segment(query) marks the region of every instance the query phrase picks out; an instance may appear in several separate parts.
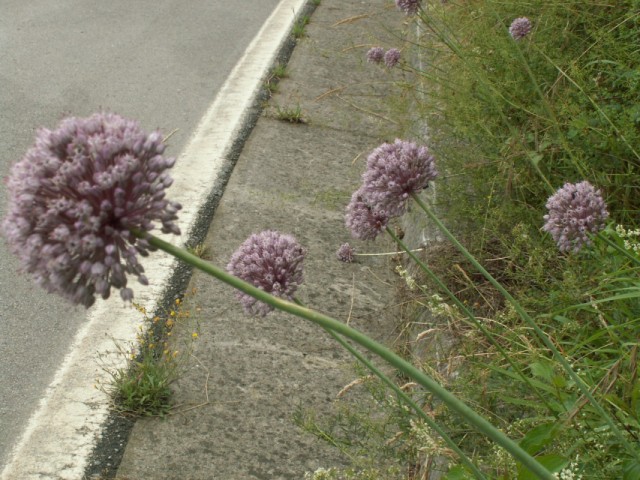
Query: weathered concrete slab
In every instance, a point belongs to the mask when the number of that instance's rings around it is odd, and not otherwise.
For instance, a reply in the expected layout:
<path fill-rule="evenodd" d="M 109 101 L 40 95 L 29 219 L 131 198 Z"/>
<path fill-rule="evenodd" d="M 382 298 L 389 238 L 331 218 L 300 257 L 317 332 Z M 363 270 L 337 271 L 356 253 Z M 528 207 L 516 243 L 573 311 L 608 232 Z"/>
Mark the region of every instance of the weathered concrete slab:
<path fill-rule="evenodd" d="M 305 282 L 298 294 L 302 301 L 366 331 L 382 341 L 389 341 L 393 331 L 393 275 L 386 257 L 369 257 L 352 265 L 339 262 L 334 255 L 338 247 L 350 238 L 344 226 L 344 207 L 361 180 L 362 160 L 354 162 L 379 144 L 389 127 L 378 117 L 348 106 L 336 95 L 319 96 L 335 87 L 375 81 L 380 74 L 363 62 L 366 44 L 376 32 L 385 33 L 380 21 L 398 15 L 386 9 L 387 1 L 322 0 L 308 27 L 308 37 L 297 46 L 289 66 L 290 77 L 283 82 L 274 103 L 297 97 L 309 121 L 307 125 L 285 123 L 264 115 L 248 139 L 213 220 L 206 242 L 213 262 L 225 266 L 234 250 L 251 234 L 269 228 L 293 234 L 308 250 L 305 266 Z M 304 472 L 343 463 L 337 451 L 298 429 L 291 420 L 298 407 L 327 411 L 339 390 L 353 379 L 352 359 L 321 329 L 300 319 L 276 312 L 264 318 L 247 318 L 230 288 L 196 271 L 190 286 L 197 292 L 188 299 L 186 308 L 199 313 L 200 335 L 194 346 L 193 361 L 175 386 L 176 413 L 164 419 L 139 419 L 132 433 L 119 472 L 119 479 L 302 479 Z M 359 98 L 348 86 L 343 91 L 366 109 L 384 109 L 375 96 Z M 373 12 L 377 15 L 335 25 L 342 20 Z M 192 332 L 176 327 L 175 335 L 187 338 Z M 372 248 L 389 249 L 382 239 Z"/>

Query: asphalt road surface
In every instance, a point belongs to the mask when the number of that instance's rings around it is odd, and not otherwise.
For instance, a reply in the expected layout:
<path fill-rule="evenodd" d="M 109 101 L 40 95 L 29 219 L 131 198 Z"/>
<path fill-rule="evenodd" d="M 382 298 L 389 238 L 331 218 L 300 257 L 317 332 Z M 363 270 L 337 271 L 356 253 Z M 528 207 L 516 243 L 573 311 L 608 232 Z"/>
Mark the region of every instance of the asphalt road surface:
<path fill-rule="evenodd" d="M 82 116 L 104 109 L 138 120 L 146 130 L 160 129 L 164 134 L 178 129 L 170 139 L 169 155 L 178 156 L 207 107 L 233 67 L 279 0 L 135 0 L 29 0 L 0 0 L 0 168 L 0 176 L 4 178 L 15 161 L 19 160 L 32 143 L 37 127 L 54 128 L 62 117 L 69 115 Z M 10 256 L 4 242 L 0 242 L 0 471 L 68 349 L 77 329 L 85 319 L 85 311 L 39 289 L 27 277 L 17 274 L 17 262 Z M 4 216 L 6 208 L 4 183 L 0 183 L 0 218 Z"/>

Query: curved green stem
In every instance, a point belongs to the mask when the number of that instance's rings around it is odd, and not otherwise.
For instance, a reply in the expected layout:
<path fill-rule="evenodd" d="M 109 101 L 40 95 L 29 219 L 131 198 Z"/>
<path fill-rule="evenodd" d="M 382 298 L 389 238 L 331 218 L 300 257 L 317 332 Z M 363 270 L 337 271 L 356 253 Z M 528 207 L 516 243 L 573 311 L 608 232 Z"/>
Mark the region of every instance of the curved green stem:
<path fill-rule="evenodd" d="M 433 379 L 417 368 L 371 338 L 335 319 L 321 313 L 271 295 L 184 250 L 150 234 L 132 228 L 132 233 L 137 237 L 145 240 L 151 245 L 177 258 L 239 290 L 282 311 L 287 312 L 315 323 L 324 328 L 330 329 L 356 342 L 408 376 L 429 391 L 476 429 L 501 446 L 524 466 L 540 478 L 547 480 L 555 480 L 555 476 L 510 438 Z"/>
<path fill-rule="evenodd" d="M 513 307 L 519 315 L 532 329 L 543 343 L 552 353 L 554 357 L 573 380 L 579 388 L 581 392 L 593 407 L 607 423 L 625 449 L 636 459 L 640 460 L 640 452 L 629 443 L 612 418 L 596 400 L 588 387 L 584 382 L 575 372 L 567 360 L 559 351 L 550 339 L 518 302 L 474 257 L 444 225 L 430 208 L 413 192 L 412 197 L 421 208 L 437 226 L 440 230 L 472 264 L 503 296 Z"/>
<path fill-rule="evenodd" d="M 390 388 L 431 428 L 436 431 L 449 447 L 458 455 L 460 459 L 471 471 L 477 479 L 486 480 L 486 477 L 439 425 L 426 414 L 422 408 L 418 405 L 394 382 L 390 379 L 369 360 L 354 348 L 334 331 L 323 327 L 325 331 L 331 335 L 338 343 Z M 301 302 L 296 299 L 293 300 L 299 305 L 304 306 Z"/>
<path fill-rule="evenodd" d="M 640 265 L 640 259 L 630 253 L 625 249 L 621 247 L 614 242 L 609 239 L 601 230 L 596 236 L 606 242 L 609 246 L 613 248 L 620 253 L 625 256 L 633 262 L 638 265 Z"/>

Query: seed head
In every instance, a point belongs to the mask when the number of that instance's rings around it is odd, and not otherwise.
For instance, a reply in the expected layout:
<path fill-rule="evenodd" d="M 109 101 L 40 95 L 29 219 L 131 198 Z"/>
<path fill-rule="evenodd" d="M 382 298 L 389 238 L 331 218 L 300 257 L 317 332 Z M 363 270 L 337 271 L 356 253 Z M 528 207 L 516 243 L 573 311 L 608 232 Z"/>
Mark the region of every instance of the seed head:
<path fill-rule="evenodd" d="M 390 48 L 384 55 L 384 61 L 385 65 L 389 68 L 393 68 L 397 65 L 399 61 L 401 56 L 401 52 L 395 48 Z"/>
<path fill-rule="evenodd" d="M 396 0 L 396 5 L 398 9 L 399 9 L 407 15 L 414 15 L 418 12 L 420 1 L 418 0 Z"/>
<path fill-rule="evenodd" d="M 585 245 L 591 244 L 587 233 L 595 234 L 605 227 L 605 222 L 609 215 L 604 201 L 599 190 L 595 189 L 589 182 L 584 181 L 576 184 L 567 183 L 548 199 L 546 206 L 549 211 L 544 217 L 545 223 L 542 229 L 549 232 L 561 251 L 569 251 L 578 252 Z"/>
<path fill-rule="evenodd" d="M 509 28 L 509 32 L 513 39 L 518 41 L 527 36 L 530 32 L 532 28 L 532 25 L 529 19 L 525 17 L 522 17 L 514 19 Z"/>
<path fill-rule="evenodd" d="M 347 228 L 349 228 L 353 237 L 363 240 L 374 240 L 381 231 L 385 229 L 388 223 L 389 219 L 387 212 L 371 205 L 365 200 L 363 188 L 362 187 L 352 195 L 351 200 L 346 209 L 345 221 Z"/>
<path fill-rule="evenodd" d="M 374 150 L 368 157 L 366 170 L 363 176 L 362 195 L 368 204 L 380 210 L 384 210 L 390 217 L 402 215 L 406 209 L 407 201 L 412 193 L 416 193 L 428 187 L 428 182 L 435 179 L 437 175 L 434 158 L 429 152 L 426 146 L 418 146 L 414 143 L 397 139 L 393 144 L 385 143 Z"/>
<path fill-rule="evenodd" d="M 354 259 L 355 249 L 349 243 L 345 243 L 340 247 L 336 253 L 338 259 L 343 262 L 348 263 L 352 263 Z"/>
<path fill-rule="evenodd" d="M 375 63 L 378 64 L 382 62 L 384 58 L 385 53 L 383 48 L 381 47 L 373 47 L 368 50 L 368 51 L 366 55 L 367 61 L 371 63 Z"/>
<path fill-rule="evenodd" d="M 111 113 L 98 113 L 86 118 L 67 118 L 54 130 L 42 129 L 38 131 L 34 146 L 29 149 L 23 159 L 14 165 L 7 181 L 8 213 L 2 224 L 2 230 L 11 251 L 19 258 L 22 270 L 30 273 L 38 284 L 50 292 L 57 293 L 75 303 L 89 307 L 94 303 L 96 294 L 108 299 L 112 287 L 120 290 L 121 297 L 127 301 L 133 299 L 133 292 L 127 285 L 127 274 L 135 275 L 142 284 L 149 284 L 136 255 L 146 256 L 152 249 L 145 240 L 136 239 L 130 232 L 131 227 L 147 233 L 154 228 L 154 220 L 161 223 L 163 232 L 180 233 L 175 222 L 180 205 L 165 199 L 165 189 L 171 185 L 173 179 L 164 171 L 173 166 L 175 159 L 162 157 L 165 147 L 159 132 L 148 134 L 135 122 Z"/>
<path fill-rule="evenodd" d="M 298 287 L 303 281 L 303 267 L 302 263 L 306 252 L 293 236 L 273 231 L 265 231 L 252 235 L 240 246 L 232 256 L 227 268 L 228 272 L 275 296 L 291 300 Z M 273 310 L 272 306 L 265 304 L 242 292 L 237 292 L 237 296 L 247 314 L 264 316 Z"/>

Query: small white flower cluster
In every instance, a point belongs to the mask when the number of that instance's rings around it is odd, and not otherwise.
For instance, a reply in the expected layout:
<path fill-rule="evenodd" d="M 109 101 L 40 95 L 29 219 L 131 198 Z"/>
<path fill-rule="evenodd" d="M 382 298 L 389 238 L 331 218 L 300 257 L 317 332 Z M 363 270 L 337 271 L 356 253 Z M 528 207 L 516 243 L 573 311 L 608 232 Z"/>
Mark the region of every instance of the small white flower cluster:
<path fill-rule="evenodd" d="M 442 454 L 444 447 L 439 440 L 432 435 L 431 430 L 427 425 L 422 422 L 417 422 L 413 420 L 410 420 L 410 431 L 415 440 L 416 446 L 419 451 L 427 455 L 437 455 Z"/>
<path fill-rule="evenodd" d="M 404 280 L 408 287 L 411 291 L 415 290 L 418 286 L 414 278 L 410 275 L 406 269 L 405 269 L 400 265 L 398 265 L 395 270 L 402 279 Z"/>
<path fill-rule="evenodd" d="M 443 298 L 437 294 L 433 294 L 428 300 L 426 305 L 428 309 L 433 315 L 438 316 L 454 319 L 459 317 L 459 310 L 455 305 L 451 305 L 445 302 Z"/>
<path fill-rule="evenodd" d="M 304 476 L 304 480 L 335 480 L 337 471 L 334 467 L 327 469 L 321 467 L 312 472 L 306 472 Z"/>
<path fill-rule="evenodd" d="M 579 465 L 575 462 L 571 462 L 569 466 L 560 471 L 556 476 L 559 480 L 581 480 L 582 476 L 579 472 Z"/>
<path fill-rule="evenodd" d="M 623 239 L 625 249 L 640 254 L 640 229 L 632 230 L 627 230 L 621 225 L 616 225 L 616 232 L 621 239 Z"/>

